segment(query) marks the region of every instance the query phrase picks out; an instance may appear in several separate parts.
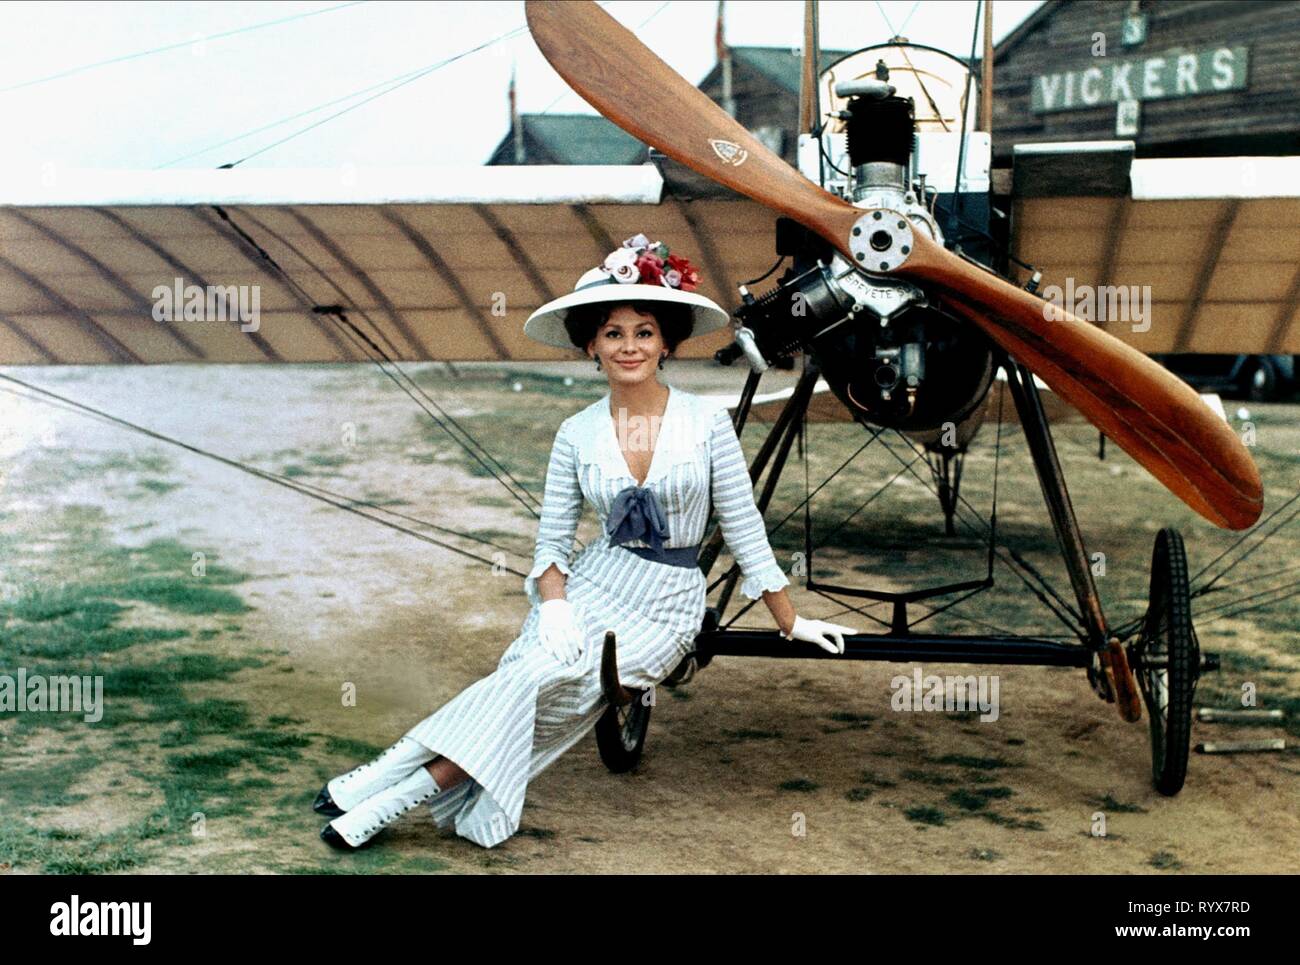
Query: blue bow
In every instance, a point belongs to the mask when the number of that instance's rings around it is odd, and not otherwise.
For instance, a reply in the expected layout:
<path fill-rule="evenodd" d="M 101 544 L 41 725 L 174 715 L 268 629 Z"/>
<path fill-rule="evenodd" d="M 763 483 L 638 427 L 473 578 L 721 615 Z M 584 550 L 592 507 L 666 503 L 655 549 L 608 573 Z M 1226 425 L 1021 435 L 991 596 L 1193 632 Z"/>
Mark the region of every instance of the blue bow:
<path fill-rule="evenodd" d="M 656 554 L 662 553 L 662 545 L 668 536 L 665 516 L 652 490 L 644 487 L 629 486 L 616 495 L 605 526 L 611 545 L 621 545 L 631 540 L 644 540 Z"/>

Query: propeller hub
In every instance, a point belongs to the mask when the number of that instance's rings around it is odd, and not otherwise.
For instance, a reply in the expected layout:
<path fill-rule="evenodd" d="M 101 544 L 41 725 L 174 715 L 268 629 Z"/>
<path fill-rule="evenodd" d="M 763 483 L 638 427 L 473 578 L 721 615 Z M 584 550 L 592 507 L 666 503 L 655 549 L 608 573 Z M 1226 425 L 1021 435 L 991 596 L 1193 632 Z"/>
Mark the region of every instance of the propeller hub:
<path fill-rule="evenodd" d="M 868 272 L 893 272 L 905 263 L 914 246 L 913 228 L 907 217 L 889 209 L 866 210 L 854 224 L 850 232 L 849 246 L 858 267 Z"/>

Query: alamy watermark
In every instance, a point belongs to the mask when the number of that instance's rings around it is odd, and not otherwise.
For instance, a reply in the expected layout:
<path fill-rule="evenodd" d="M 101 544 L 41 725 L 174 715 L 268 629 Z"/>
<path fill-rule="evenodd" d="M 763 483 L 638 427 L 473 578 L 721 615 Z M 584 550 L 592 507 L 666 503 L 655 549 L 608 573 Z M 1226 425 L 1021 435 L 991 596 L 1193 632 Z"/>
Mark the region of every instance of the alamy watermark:
<path fill-rule="evenodd" d="M 999 718 L 999 701 L 1000 679 L 998 675 L 925 675 L 918 665 L 911 676 L 898 675 L 891 679 L 891 708 L 899 712 L 918 712 L 923 711 L 946 712 L 979 710 L 981 722 L 993 722 Z"/>
<path fill-rule="evenodd" d="M 240 330 L 244 332 L 256 332 L 260 326 L 260 285 L 201 286 L 185 284 L 183 278 L 175 277 L 171 286 L 163 285 L 156 286 L 151 293 L 154 300 L 152 315 L 155 321 L 241 321 Z"/>
<path fill-rule="evenodd" d="M 28 675 L 26 668 L 18 668 L 16 675 L 0 674 L 0 712 L 23 712 L 82 713 L 84 722 L 97 723 L 103 716 L 103 676 Z"/>
<path fill-rule="evenodd" d="M 1066 277 L 1064 288 L 1054 285 L 1043 287 L 1042 294 L 1044 301 L 1043 316 L 1046 321 L 1062 321 L 1067 312 L 1084 321 L 1109 321 L 1130 322 L 1132 333 L 1142 333 L 1151 329 L 1151 286 L 1075 285 L 1073 277 Z"/>
<path fill-rule="evenodd" d="M 56 902 L 50 906 L 51 919 L 49 930 L 52 936 L 129 936 L 135 946 L 148 945 L 151 940 L 152 903 L 148 901 L 113 902 L 107 901 L 82 901 L 78 894 L 73 894 L 68 902 Z"/>

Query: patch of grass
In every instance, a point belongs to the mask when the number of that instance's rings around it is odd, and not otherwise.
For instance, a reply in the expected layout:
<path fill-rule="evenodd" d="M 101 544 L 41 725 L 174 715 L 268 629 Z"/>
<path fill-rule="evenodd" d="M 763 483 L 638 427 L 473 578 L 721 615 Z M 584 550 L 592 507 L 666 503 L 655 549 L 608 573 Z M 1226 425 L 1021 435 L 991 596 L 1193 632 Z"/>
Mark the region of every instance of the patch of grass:
<path fill-rule="evenodd" d="M 1017 766 L 1000 757 L 980 757 L 956 754 L 949 754 L 939 758 L 927 758 L 931 763 L 964 767 L 974 770 L 991 770 L 1000 768 Z"/>
<path fill-rule="evenodd" d="M 199 652 L 175 654 L 152 663 L 100 669 L 99 673 L 103 675 L 105 694 L 115 698 L 134 698 L 155 701 L 174 708 L 185 704 L 185 698 L 178 688 L 179 684 L 224 680 L 241 669 L 264 667 L 264 662 L 254 658 L 234 658 Z"/>
<path fill-rule="evenodd" d="M 1094 796 L 1088 801 L 1099 810 L 1110 813 L 1147 813 L 1147 808 L 1134 804 L 1127 804 L 1116 800 L 1109 793 L 1103 796 Z"/>
<path fill-rule="evenodd" d="M 153 479 L 143 479 L 138 481 L 137 485 L 148 492 L 158 495 L 165 494 L 181 487 L 181 484 L 165 480 Z"/>
<path fill-rule="evenodd" d="M 220 613 L 242 613 L 251 610 L 236 593 L 206 585 L 205 578 L 184 578 L 157 576 L 145 576 L 131 579 L 119 584 L 102 587 L 102 592 L 117 598 L 132 599 L 150 603 L 172 611 L 194 615 Z"/>
<path fill-rule="evenodd" d="M 965 811 L 979 811 L 984 809 L 989 805 L 990 801 L 1010 797 L 1014 792 L 1008 787 L 984 787 L 975 789 L 961 788 L 952 791 L 947 797 L 949 803 Z"/>
<path fill-rule="evenodd" d="M 877 788 L 891 788 L 896 786 L 896 782 L 889 779 L 878 776 L 873 771 L 865 770 L 861 772 L 859 780 L 865 784 L 871 785 Z"/>
<path fill-rule="evenodd" d="M 809 792 L 816 791 L 820 785 L 810 780 L 802 778 L 798 778 L 785 781 L 778 785 L 779 789 L 784 791 Z"/>
<path fill-rule="evenodd" d="M 269 726 L 278 727 L 296 725 L 306 723 L 306 719 L 280 715 L 268 717 L 266 722 Z"/>
<path fill-rule="evenodd" d="M 335 453 L 316 453 L 305 456 L 305 461 L 315 466 L 327 468 L 334 468 L 347 464 L 349 461 L 348 457 Z"/>
<path fill-rule="evenodd" d="M 240 571 L 220 565 L 218 555 L 172 539 L 158 539 L 137 549 L 116 547 L 113 555 L 122 557 L 117 563 L 127 564 L 133 569 L 143 569 L 159 574 L 192 576 L 196 552 L 202 552 L 204 563 L 203 576 L 198 578 L 209 584 L 220 585 L 234 585 L 248 580 L 248 575 Z"/>
<path fill-rule="evenodd" d="M 958 782 L 959 778 L 950 775 L 926 772 L 916 769 L 907 769 L 902 772 L 902 777 L 908 780 L 933 786 L 947 786 Z"/>
<path fill-rule="evenodd" d="M 905 809 L 904 814 L 909 820 L 919 824 L 935 826 L 943 826 L 947 824 L 947 815 L 941 810 L 929 805 L 916 805 Z"/>
<path fill-rule="evenodd" d="M 123 829 L 107 834 L 89 835 L 58 829 L 38 829 L 9 819 L 0 821 L 0 864 L 9 864 L 16 867 L 37 868 L 47 874 L 101 874 L 127 870 L 143 864 L 145 857 L 139 845 L 159 836 L 161 828 L 157 814 L 152 815 Z"/>
<path fill-rule="evenodd" d="M 772 731 L 746 728 L 737 730 L 724 730 L 723 735 L 729 739 L 736 741 L 781 739 L 784 734 L 780 731 Z"/>
<path fill-rule="evenodd" d="M 1007 828 L 1023 830 L 1044 831 L 1045 829 L 1042 823 L 1036 820 L 1023 820 L 986 810 L 978 811 L 979 816 L 990 822 Z"/>
<path fill-rule="evenodd" d="M 1164 850 L 1153 853 L 1148 859 L 1147 864 L 1155 868 L 1162 870 L 1178 870 L 1183 867 L 1183 863 L 1177 859 L 1173 853 Z"/>
<path fill-rule="evenodd" d="M 847 800 L 856 802 L 865 801 L 874 793 L 874 789 L 869 787 L 858 786 L 849 789 L 845 794 Z"/>
<path fill-rule="evenodd" d="M 267 755 L 297 760 L 301 755 L 297 751 L 312 744 L 310 738 L 297 734 L 266 730 L 252 730 L 241 733 L 238 737 L 252 748 L 262 751 Z"/>
<path fill-rule="evenodd" d="M 149 716 L 150 721 L 174 720 L 173 725 L 165 730 L 159 742 L 160 747 L 171 747 L 191 744 L 204 735 L 229 733 L 247 727 L 249 716 L 247 705 L 243 702 L 211 698 L 191 703 L 183 699 L 156 708 Z"/>
<path fill-rule="evenodd" d="M 39 623 L 15 625 L 0 633 L 0 653 L 9 658 L 31 656 L 63 661 L 117 652 L 137 645 L 184 638 L 188 632 L 179 628 L 90 626 L 93 622 L 88 613 L 81 612 Z"/>
<path fill-rule="evenodd" d="M 984 848 L 971 848 L 967 855 L 973 860 L 988 862 L 996 861 L 1002 859 L 1002 854 L 992 849 Z"/>
<path fill-rule="evenodd" d="M 871 722 L 876 719 L 875 715 L 862 713 L 857 713 L 842 711 L 829 713 L 828 717 L 833 721 L 845 723 L 858 724 L 863 724 Z"/>
<path fill-rule="evenodd" d="M 11 764 L 6 764 L 3 775 L 2 789 L 6 802 L 20 802 L 29 807 L 40 808 L 56 806 L 56 802 L 65 800 L 70 794 L 70 788 L 79 783 L 101 762 L 93 755 L 75 755 L 63 760 L 53 760 L 46 758 L 30 766 L 15 767 Z M 13 813 L 15 809 L 6 809 Z"/>
<path fill-rule="evenodd" d="M 324 751 L 327 756 L 344 755 L 359 761 L 368 761 L 373 759 L 383 752 L 384 747 L 365 741 L 331 735 L 325 737 Z"/>
<path fill-rule="evenodd" d="M 1256 655 L 1227 650 L 1219 650 L 1220 671 L 1231 673 L 1251 673 L 1283 671 L 1287 669 L 1263 657 Z"/>
<path fill-rule="evenodd" d="M 167 760 L 174 773 L 197 782 L 209 781 L 225 783 L 229 771 L 244 762 L 250 756 L 236 749 L 229 748 L 218 751 L 185 755 L 170 755 Z"/>
<path fill-rule="evenodd" d="M 282 715 L 258 722 L 245 702 L 190 691 L 191 687 L 224 682 L 242 670 L 267 666 L 262 659 L 189 650 L 103 663 L 102 657 L 146 644 L 177 640 L 193 633 L 207 639 L 221 630 L 120 624 L 137 603 L 148 603 L 186 619 L 248 610 L 232 586 L 248 577 L 205 558 L 203 576 L 191 575 L 197 561 L 193 548 L 174 540 L 160 540 L 132 549 L 102 543 L 103 515 L 62 513 L 50 517 L 53 545 L 77 544 L 80 554 L 76 559 L 86 579 L 61 583 L 28 581 L 29 591 L 0 605 L 0 657 L 22 656 L 28 674 L 97 675 L 104 680 L 104 718 L 90 727 L 54 714 L 20 714 L 9 732 L 4 774 L 0 782 L 0 815 L 33 814 L 90 800 L 78 785 L 110 756 L 130 762 L 130 772 L 146 789 L 113 792 L 128 798 L 163 799 L 147 818 L 110 835 L 88 836 L 32 827 L 0 817 L 0 861 L 47 873 L 97 874 L 128 870 L 155 860 L 158 839 L 167 838 L 169 846 L 192 844 L 197 820 L 251 814 L 277 785 L 252 769 L 279 771 L 302 756 L 313 740 L 295 729 L 302 719 Z M 81 753 L 51 751 L 38 762 L 19 765 L 25 729 L 40 725 L 74 729 Z M 226 630 L 239 631 L 239 623 L 225 623 Z"/>

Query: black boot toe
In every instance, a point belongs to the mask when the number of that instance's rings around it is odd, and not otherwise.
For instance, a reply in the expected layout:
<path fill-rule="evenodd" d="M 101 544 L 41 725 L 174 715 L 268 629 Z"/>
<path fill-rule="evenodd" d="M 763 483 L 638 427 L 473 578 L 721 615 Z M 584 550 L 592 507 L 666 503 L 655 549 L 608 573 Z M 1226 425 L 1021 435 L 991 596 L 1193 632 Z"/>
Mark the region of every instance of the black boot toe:
<path fill-rule="evenodd" d="M 357 850 L 345 840 L 339 832 L 332 827 L 332 825 L 327 824 L 322 829 L 320 833 L 321 839 L 334 848 L 345 851 L 353 851 Z"/>
<path fill-rule="evenodd" d="M 321 790 L 317 796 L 313 805 L 313 810 L 318 813 L 330 817 L 338 817 L 345 813 L 343 809 L 338 806 L 332 798 L 328 790 L 328 783 Z"/>

